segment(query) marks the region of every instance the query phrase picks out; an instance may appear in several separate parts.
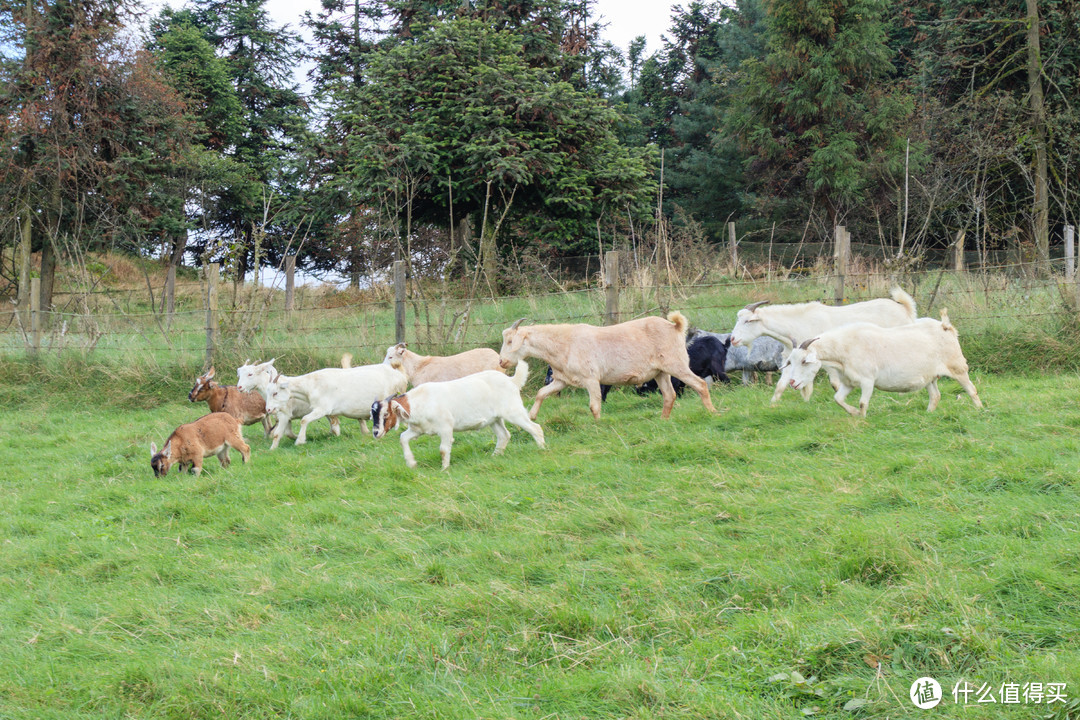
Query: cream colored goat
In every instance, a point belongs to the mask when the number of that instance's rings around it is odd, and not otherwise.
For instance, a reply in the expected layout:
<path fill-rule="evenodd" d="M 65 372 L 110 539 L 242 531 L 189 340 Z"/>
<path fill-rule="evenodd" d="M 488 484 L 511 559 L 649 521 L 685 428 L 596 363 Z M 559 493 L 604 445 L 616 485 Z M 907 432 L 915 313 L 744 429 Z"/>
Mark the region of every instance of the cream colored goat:
<path fill-rule="evenodd" d="M 535 420 L 544 399 L 568 386 L 588 389 L 592 414 L 598 419 L 601 411 L 601 385 L 639 385 L 655 379 L 663 397 L 662 419 L 669 417 L 676 398 L 670 377 L 676 377 L 698 392 L 706 409 L 715 413 L 707 384 L 690 370 L 685 340 L 688 326 L 687 318 L 678 312 L 670 312 L 666 318 L 647 317 L 605 327 L 582 324 L 560 324 L 519 327 L 521 319 L 503 332 L 503 343 L 500 355 L 503 366 L 507 368 L 523 359 L 534 357 L 545 361 L 552 367 L 552 381 L 538 392 L 528 417 Z"/>
<path fill-rule="evenodd" d="M 388 348 L 383 362 L 400 370 L 414 387 L 429 382 L 438 382 L 452 380 L 486 370 L 494 370 L 502 372 L 498 353 L 488 348 L 480 348 L 467 351 L 450 356 L 423 356 L 407 349 L 406 343 L 402 342 Z"/>

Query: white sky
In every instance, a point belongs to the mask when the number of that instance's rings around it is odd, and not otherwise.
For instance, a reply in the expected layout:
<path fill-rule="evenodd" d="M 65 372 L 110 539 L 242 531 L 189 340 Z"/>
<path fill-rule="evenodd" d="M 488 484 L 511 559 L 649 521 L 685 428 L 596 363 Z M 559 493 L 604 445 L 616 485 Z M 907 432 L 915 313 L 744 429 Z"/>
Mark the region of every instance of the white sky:
<path fill-rule="evenodd" d="M 681 6 L 685 3 L 674 0 L 597 0 L 593 9 L 608 26 L 604 34 L 607 39 L 624 51 L 634 37 L 645 34 L 647 41 L 646 55 L 660 49 L 660 36 L 667 31 L 670 24 L 671 8 L 676 5 Z M 319 0 L 268 0 L 266 8 L 278 24 L 289 24 L 294 31 L 301 31 L 300 19 L 305 11 L 316 11 L 319 6 Z M 175 7 L 182 5 L 182 0 L 167 0 Z M 149 0 L 149 4 L 165 4 L 160 0 Z"/>
<path fill-rule="evenodd" d="M 669 30 L 672 6 L 684 6 L 684 3 L 671 0 L 597 0 L 595 10 L 601 17 L 601 21 L 609 24 L 604 34 L 606 38 L 625 52 L 630 42 L 639 35 L 645 35 L 647 39 L 646 56 L 660 49 L 660 36 Z"/>

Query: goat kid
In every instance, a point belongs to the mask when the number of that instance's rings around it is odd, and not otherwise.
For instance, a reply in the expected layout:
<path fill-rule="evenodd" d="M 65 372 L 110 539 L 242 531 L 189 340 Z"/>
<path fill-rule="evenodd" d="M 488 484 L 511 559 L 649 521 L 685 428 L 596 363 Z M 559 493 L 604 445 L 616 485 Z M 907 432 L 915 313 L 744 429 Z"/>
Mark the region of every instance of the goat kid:
<path fill-rule="evenodd" d="M 230 461 L 227 448 L 232 447 L 241 453 L 244 464 L 250 459 L 250 448 L 242 437 L 240 420 L 224 412 L 214 412 L 192 422 L 181 425 L 172 432 L 159 453 L 155 443 L 151 442 L 151 465 L 156 477 L 165 477 L 175 463 L 181 472 L 191 468 L 197 476 L 201 473 L 204 458 L 216 454 L 222 467 L 228 468 Z"/>
<path fill-rule="evenodd" d="M 509 442 L 510 435 L 505 423 L 509 422 L 528 431 L 540 449 L 546 448 L 543 428 L 529 418 L 519 394 L 528 377 L 528 364 L 519 360 L 512 378 L 499 371 L 484 371 L 453 380 L 426 383 L 403 394 L 397 394 L 374 402 L 370 408 L 375 439 L 381 438 L 400 422 L 409 424 L 400 438 L 407 467 L 418 466 L 409 444 L 413 438 L 423 435 L 438 435 L 440 439 L 440 453 L 443 470 L 449 467 L 454 432 L 491 427 L 496 437 L 495 455 L 500 455 Z"/>
<path fill-rule="evenodd" d="M 243 392 L 236 386 L 223 386 L 213 381 L 216 369 L 212 366 L 209 371 L 198 377 L 188 397 L 191 403 L 205 401 L 208 405 L 210 412 L 226 412 L 235 417 L 245 426 L 261 421 L 264 431 L 264 437 L 269 437 L 272 427 L 263 397 L 255 392 Z"/>
<path fill-rule="evenodd" d="M 913 392 L 925 387 L 929 395 L 928 413 L 935 409 L 941 397 L 936 381 L 942 377 L 950 377 L 958 381 L 978 408 L 984 407 L 968 374 L 968 365 L 960 347 L 957 331 L 943 308 L 940 321 L 924 317 L 912 324 L 887 329 L 870 323 L 854 323 L 825 333 L 804 342 L 791 352 L 779 380 L 797 389 L 810 382 L 821 367 L 832 369 L 839 384 L 833 399 L 850 414 L 865 417 L 871 396 L 875 388 L 892 392 Z M 861 391 L 859 407 L 855 408 L 845 402 L 847 395 L 857 386 Z"/>

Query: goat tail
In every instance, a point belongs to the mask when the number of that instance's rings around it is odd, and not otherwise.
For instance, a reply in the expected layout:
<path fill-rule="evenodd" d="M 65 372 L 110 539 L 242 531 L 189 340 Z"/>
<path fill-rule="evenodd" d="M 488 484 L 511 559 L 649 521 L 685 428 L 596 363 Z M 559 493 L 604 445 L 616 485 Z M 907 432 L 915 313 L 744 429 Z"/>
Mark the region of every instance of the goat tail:
<path fill-rule="evenodd" d="M 681 335 L 685 336 L 688 330 L 689 326 L 687 319 L 683 314 L 677 311 L 672 311 L 667 316 L 667 320 L 673 323 L 676 329 Z"/>
<path fill-rule="evenodd" d="M 341 369 L 350 369 L 352 366 L 352 361 L 353 357 L 351 353 L 343 353 L 341 360 Z"/>
<path fill-rule="evenodd" d="M 913 298 L 901 288 L 895 285 L 890 291 L 890 295 L 893 300 L 903 306 L 906 310 L 911 321 L 914 322 L 917 318 L 916 304 Z"/>
<path fill-rule="evenodd" d="M 519 360 L 516 366 L 515 372 L 511 379 L 519 390 L 523 388 L 528 378 L 529 370 L 527 363 L 523 360 Z"/>
<path fill-rule="evenodd" d="M 949 319 L 947 309 L 943 307 L 940 314 L 943 329 L 953 333 L 957 333 L 956 327 L 952 325 Z"/>

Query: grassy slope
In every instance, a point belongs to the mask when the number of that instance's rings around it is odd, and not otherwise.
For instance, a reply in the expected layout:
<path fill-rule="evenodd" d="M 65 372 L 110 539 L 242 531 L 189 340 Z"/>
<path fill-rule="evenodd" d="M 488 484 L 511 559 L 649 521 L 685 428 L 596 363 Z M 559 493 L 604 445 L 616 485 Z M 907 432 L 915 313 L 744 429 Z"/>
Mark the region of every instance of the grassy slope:
<path fill-rule="evenodd" d="M 693 396 L 681 400 L 670 422 L 659 421 L 659 399 L 613 392 L 600 422 L 593 422 L 580 391 L 547 402 L 541 415 L 550 449 L 542 453 L 517 429 L 505 456 L 493 459 L 491 433 L 459 433 L 450 472 L 439 472 L 436 438 L 414 440 L 420 469 L 406 470 L 396 436 L 378 444 L 349 421 L 341 438 L 331 438 L 321 422 L 308 445 L 269 452 L 255 427 L 247 428 L 254 463 L 192 476 L 151 477 L 147 445 L 201 412 L 180 399 L 149 409 L 98 402 L 72 384 L 62 395 L 35 392 L 32 384 L 7 391 L 0 419 L 0 467 L 6 468 L 0 517 L 0 716 L 7 718 L 190 717 L 264 718 L 443 717 L 796 717 L 816 706 L 821 716 L 853 717 L 840 708 L 853 697 L 871 700 L 861 716 L 903 717 L 916 712 L 906 699 L 912 679 L 932 674 L 949 690 L 961 678 L 974 682 L 1068 682 L 1072 696 L 1080 695 L 1080 605 L 1077 377 L 976 376 L 987 410 L 978 413 L 950 380 L 937 413 L 925 414 L 925 395 L 876 394 L 865 422 L 846 417 L 821 389 L 809 405 L 788 394 L 779 408 L 767 408 L 768 387 L 736 388 L 714 393 L 722 413 L 710 417 Z M 1001 705 L 961 708 L 948 699 L 934 717 L 1000 717 Z M 768 679 L 791 670 L 820 679 L 812 687 Z M 1040 717 L 1047 707 L 1012 708 L 1011 717 Z"/>

